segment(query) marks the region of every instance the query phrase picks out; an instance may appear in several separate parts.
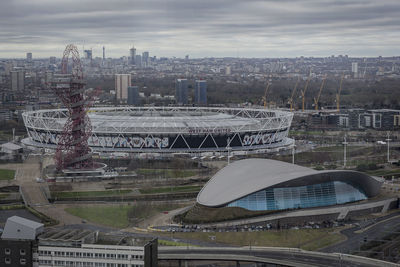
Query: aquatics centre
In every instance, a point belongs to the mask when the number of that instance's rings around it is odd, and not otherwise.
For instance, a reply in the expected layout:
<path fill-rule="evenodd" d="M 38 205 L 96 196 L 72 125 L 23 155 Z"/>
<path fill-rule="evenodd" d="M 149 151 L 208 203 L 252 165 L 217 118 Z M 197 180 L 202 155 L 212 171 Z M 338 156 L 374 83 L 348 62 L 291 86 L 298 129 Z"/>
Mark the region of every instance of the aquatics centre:
<path fill-rule="evenodd" d="M 378 195 L 383 181 L 379 179 L 357 171 L 339 170 L 318 171 L 308 168 L 280 161 L 265 159 L 246 159 L 233 162 L 215 174 L 198 194 L 197 201 L 200 205 L 208 207 L 238 207 L 254 211 L 269 210 L 273 211 L 332 206 L 365 200 Z"/>
<path fill-rule="evenodd" d="M 190 153 L 240 151 L 249 152 L 265 152 L 292 146 L 294 140 L 287 138 L 293 116 L 291 112 L 276 110 L 240 108 L 177 107 L 130 107 L 98 107 L 90 109 L 88 113 L 92 129 L 88 142 L 92 151 L 107 152 L 125 152 Z M 55 149 L 69 115 L 66 109 L 50 109 L 24 112 L 22 116 L 29 137 L 23 140 L 23 143 L 30 146 L 42 148 Z"/>

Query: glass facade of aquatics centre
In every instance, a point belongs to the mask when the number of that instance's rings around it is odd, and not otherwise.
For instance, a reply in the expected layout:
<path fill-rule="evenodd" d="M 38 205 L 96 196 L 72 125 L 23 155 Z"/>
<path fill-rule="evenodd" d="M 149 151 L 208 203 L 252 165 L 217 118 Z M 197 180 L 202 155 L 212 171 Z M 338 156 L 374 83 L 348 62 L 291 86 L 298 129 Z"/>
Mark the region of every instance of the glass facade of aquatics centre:
<path fill-rule="evenodd" d="M 229 207 L 240 207 L 249 210 L 259 211 L 260 210 L 280 210 L 317 207 L 341 204 L 367 199 L 367 197 L 363 190 L 351 184 L 338 181 L 332 181 L 323 183 L 303 186 L 293 187 L 269 188 L 256 192 L 234 201 L 226 205 Z"/>

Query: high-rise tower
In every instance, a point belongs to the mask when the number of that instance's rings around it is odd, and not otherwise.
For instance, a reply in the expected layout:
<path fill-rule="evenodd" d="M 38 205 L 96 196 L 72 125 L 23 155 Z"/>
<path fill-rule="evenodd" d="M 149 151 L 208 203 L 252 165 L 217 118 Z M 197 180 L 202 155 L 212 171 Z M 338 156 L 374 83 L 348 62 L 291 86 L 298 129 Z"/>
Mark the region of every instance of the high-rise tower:
<path fill-rule="evenodd" d="M 131 75 L 129 74 L 116 74 L 115 77 L 115 85 L 116 99 L 120 101 L 126 101 L 128 97 L 128 87 L 132 86 L 131 85 Z"/>
<path fill-rule="evenodd" d="M 175 96 L 176 98 L 176 102 L 179 104 L 183 104 L 183 105 L 188 103 L 188 83 L 187 79 L 177 79 L 176 82 L 176 92 Z"/>
<path fill-rule="evenodd" d="M 131 65 L 135 65 L 136 49 L 133 45 L 132 48 L 130 50 L 130 63 Z"/>
<path fill-rule="evenodd" d="M 195 83 L 195 101 L 196 103 L 206 105 L 207 103 L 207 82 L 204 80 L 196 80 Z"/>

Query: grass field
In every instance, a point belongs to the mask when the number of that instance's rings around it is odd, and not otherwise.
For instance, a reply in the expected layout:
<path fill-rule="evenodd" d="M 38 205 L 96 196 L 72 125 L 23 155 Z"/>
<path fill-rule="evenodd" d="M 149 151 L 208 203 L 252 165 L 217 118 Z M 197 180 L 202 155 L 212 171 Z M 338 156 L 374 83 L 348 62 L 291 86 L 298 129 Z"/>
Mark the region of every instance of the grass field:
<path fill-rule="evenodd" d="M 341 234 L 329 232 L 328 230 L 322 229 L 301 229 L 297 230 L 266 231 L 256 232 L 205 232 L 183 233 L 177 232 L 172 235 L 177 238 L 198 240 L 212 242 L 211 238 L 215 238 L 215 242 L 235 245 L 240 246 L 260 246 L 283 247 L 297 247 L 308 250 L 316 250 L 323 247 L 345 239 Z"/>
<path fill-rule="evenodd" d="M 125 205 L 116 205 L 114 206 L 83 206 L 68 208 L 64 209 L 69 213 L 76 216 L 91 222 L 109 226 L 117 228 L 124 228 L 129 225 L 128 216 L 128 212 L 131 208 L 131 206 Z"/>
<path fill-rule="evenodd" d="M 380 169 L 376 170 L 373 170 L 365 172 L 368 173 L 370 175 L 381 176 L 398 175 L 400 174 L 400 169 L 384 170 L 386 169 Z"/>
<path fill-rule="evenodd" d="M 193 170 L 170 169 L 150 169 L 140 168 L 136 170 L 136 171 L 138 175 L 151 176 L 160 176 L 166 178 L 181 178 L 190 177 L 196 175 L 196 172 Z"/>
<path fill-rule="evenodd" d="M 158 245 L 161 246 L 192 246 L 194 245 L 189 245 L 191 244 L 176 241 L 172 241 L 168 240 L 158 239 Z"/>
<path fill-rule="evenodd" d="M 15 170 L 1 169 L 0 170 L 0 180 L 10 180 L 14 179 L 15 174 Z"/>
<path fill-rule="evenodd" d="M 11 194 L 7 193 L 0 193 L 0 199 L 3 199 L 9 196 Z"/>
<path fill-rule="evenodd" d="M 117 196 L 127 194 L 133 191 L 129 189 L 126 190 L 116 190 L 96 191 L 81 191 L 61 192 L 54 192 L 54 190 L 51 194 L 53 198 L 72 198 L 87 197 L 91 197 L 112 196 Z"/>
<path fill-rule="evenodd" d="M 141 204 L 127 205 L 98 205 L 78 206 L 64 209 L 69 213 L 73 215 L 77 216 L 90 222 L 109 226 L 117 228 L 125 228 L 131 225 L 133 225 L 137 222 L 155 215 L 161 212 L 176 209 L 182 207 L 182 205 L 176 204 L 157 204 L 153 205 L 140 203 Z"/>
<path fill-rule="evenodd" d="M 203 186 L 178 186 L 176 187 L 166 187 L 148 188 L 149 189 L 145 188 L 139 190 L 141 194 L 151 194 L 164 193 L 183 192 L 189 192 L 200 191 L 202 187 Z"/>

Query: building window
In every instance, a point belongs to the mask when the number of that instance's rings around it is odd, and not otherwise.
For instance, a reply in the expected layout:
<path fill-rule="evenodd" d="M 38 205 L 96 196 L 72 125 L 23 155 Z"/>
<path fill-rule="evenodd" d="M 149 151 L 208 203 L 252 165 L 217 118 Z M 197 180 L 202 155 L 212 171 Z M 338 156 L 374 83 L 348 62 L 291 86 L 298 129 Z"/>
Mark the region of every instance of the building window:
<path fill-rule="evenodd" d="M 26 259 L 20 259 L 20 264 L 22 265 L 26 265 Z"/>
<path fill-rule="evenodd" d="M 26 253 L 25 249 L 20 249 L 20 255 L 26 255 Z"/>
<path fill-rule="evenodd" d="M 11 253 L 11 249 L 7 248 L 5 248 L 5 253 L 6 255 L 10 255 Z"/>
<path fill-rule="evenodd" d="M 5 263 L 7 264 L 11 264 L 11 259 L 9 258 L 5 258 Z"/>

